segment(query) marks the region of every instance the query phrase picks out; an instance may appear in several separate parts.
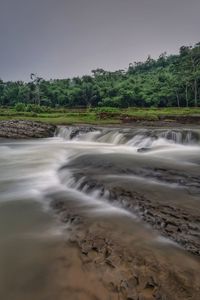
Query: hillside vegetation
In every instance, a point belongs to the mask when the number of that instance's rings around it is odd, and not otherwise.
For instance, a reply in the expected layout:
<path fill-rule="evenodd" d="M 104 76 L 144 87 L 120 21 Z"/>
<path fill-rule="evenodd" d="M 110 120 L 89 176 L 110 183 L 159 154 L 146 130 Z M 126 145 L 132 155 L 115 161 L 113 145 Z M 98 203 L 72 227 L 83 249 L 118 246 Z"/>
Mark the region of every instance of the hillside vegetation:
<path fill-rule="evenodd" d="M 16 111 L 25 111 L 29 112 L 37 110 L 41 106 L 56 108 L 63 107 L 67 108 L 102 107 L 115 107 L 119 108 L 138 107 L 196 107 L 200 105 L 200 42 L 192 47 L 185 46 L 181 47 L 178 55 L 168 55 L 164 52 L 156 61 L 149 56 L 145 62 L 139 62 L 131 63 L 126 71 L 120 70 L 113 72 L 109 72 L 102 69 L 93 70 L 91 76 L 76 77 L 71 79 L 57 79 L 48 81 L 31 74 L 31 80 L 27 83 L 21 81 L 13 82 L 5 82 L 0 79 L 0 105 L 6 107 L 16 107 Z"/>

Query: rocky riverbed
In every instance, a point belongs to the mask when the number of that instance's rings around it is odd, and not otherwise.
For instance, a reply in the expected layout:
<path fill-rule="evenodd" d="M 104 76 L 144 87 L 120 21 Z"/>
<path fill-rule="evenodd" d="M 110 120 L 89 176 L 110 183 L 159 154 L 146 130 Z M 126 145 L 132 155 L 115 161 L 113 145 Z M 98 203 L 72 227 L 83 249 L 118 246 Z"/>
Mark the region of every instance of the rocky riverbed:
<path fill-rule="evenodd" d="M 70 194 L 58 193 L 48 195 L 53 199 L 51 203 L 53 209 L 57 212 L 60 219 L 70 227 L 70 239 L 66 244 L 66 250 L 70 247 L 77 249 L 85 275 L 89 277 L 93 274 L 107 291 L 94 292 L 96 299 L 121 299 L 146 300 L 161 299 L 170 300 L 189 299 L 198 300 L 200 292 L 199 270 L 200 264 L 200 214 L 199 197 L 200 193 L 199 168 L 199 131 L 184 129 L 169 130 L 151 129 L 146 131 L 138 130 L 134 133 L 131 129 L 107 130 L 93 129 L 86 132 L 72 129 L 62 134 L 65 138 L 75 142 L 78 148 L 79 142 L 81 148 L 70 154 L 67 164 L 63 165 L 58 172 L 61 183 L 70 187 Z M 108 202 L 113 207 L 121 209 L 128 213 L 126 217 L 108 217 L 110 208 Z M 83 197 L 83 202 L 75 203 L 71 194 L 71 189 L 78 192 L 77 197 Z M 94 205 L 100 206 L 100 201 L 106 205 L 104 209 L 99 206 L 94 217 Z M 86 141 L 89 141 L 88 148 L 84 149 Z M 91 199 L 99 203 L 94 204 Z M 82 288 L 86 292 L 88 287 Z M 69 172 L 73 177 L 68 177 Z M 104 214 L 102 218 L 102 208 Z M 89 297 L 85 299 L 94 299 Z"/>
<path fill-rule="evenodd" d="M 200 179 L 198 175 L 198 171 L 189 173 L 182 173 L 182 168 L 176 169 L 171 169 L 155 165 L 152 169 L 144 162 L 140 161 L 134 162 L 134 167 L 130 167 L 130 159 L 124 161 L 116 165 L 116 158 L 112 155 L 107 161 L 108 155 L 102 158 L 101 164 L 99 164 L 99 159 L 93 155 L 93 158 L 86 155 L 81 158 L 81 162 L 78 160 L 72 161 L 67 167 L 77 169 L 77 163 L 82 165 L 82 172 L 78 171 L 75 175 L 76 181 L 81 182 L 79 189 L 89 193 L 99 190 L 101 196 L 106 194 L 108 199 L 111 203 L 116 203 L 127 210 L 132 212 L 162 234 L 163 236 L 167 237 L 176 242 L 189 251 L 196 255 L 200 255 L 200 209 L 198 205 L 198 196 L 200 193 Z M 167 184 L 175 184 L 172 198 L 170 194 L 168 198 L 166 193 L 170 193 Z M 157 189 L 157 193 L 160 197 L 155 197 L 155 193 L 151 193 L 151 184 Z M 132 180 L 135 176 L 136 180 L 144 178 L 144 181 L 138 182 L 133 187 Z M 109 176 L 111 167 L 113 171 L 113 176 Z M 162 189 L 159 191 L 159 183 L 163 184 Z M 88 165 L 93 167 L 88 171 Z M 178 203 L 181 198 L 183 203 Z M 145 179 L 146 177 L 146 185 L 144 189 Z"/>
<path fill-rule="evenodd" d="M 56 127 L 53 125 L 43 123 L 39 122 L 27 121 L 14 120 L 10 120 L 8 121 L 0 121 L 0 137 L 7 138 L 20 139 L 41 138 L 45 138 L 54 136 L 54 134 Z"/>
<path fill-rule="evenodd" d="M 81 286 L 81 297 L 76 299 L 107 299 L 116 300 L 120 299 L 135 300 L 151 300 L 155 299 L 159 300 L 173 300 L 188 299 L 199 300 L 200 284 L 199 280 L 200 272 L 197 267 L 200 263 L 199 261 L 189 257 L 185 258 L 184 252 L 180 252 L 174 259 L 174 248 L 163 256 L 162 249 L 157 248 L 155 252 L 147 245 L 144 247 L 137 238 L 128 234 L 124 228 L 115 223 L 111 224 L 109 222 L 96 220 L 96 222 L 92 222 L 72 209 L 68 205 L 65 201 L 56 200 L 51 203 L 53 208 L 60 216 L 62 221 L 72 225 L 73 229 L 70 234 L 70 239 L 66 244 L 66 253 L 63 253 L 62 260 L 69 263 L 70 259 L 67 255 L 69 246 L 78 250 L 84 276 L 89 278 L 93 276 L 93 282 L 98 281 L 104 289 L 99 291 L 92 289 L 94 298 L 87 293 L 91 289 L 86 284 L 83 288 L 79 282 L 78 286 Z M 77 291 L 75 287 L 72 295 L 76 295 Z M 185 266 L 180 262 L 185 259 Z M 188 263 L 190 267 L 188 272 Z M 83 298 L 85 293 L 87 297 Z"/>

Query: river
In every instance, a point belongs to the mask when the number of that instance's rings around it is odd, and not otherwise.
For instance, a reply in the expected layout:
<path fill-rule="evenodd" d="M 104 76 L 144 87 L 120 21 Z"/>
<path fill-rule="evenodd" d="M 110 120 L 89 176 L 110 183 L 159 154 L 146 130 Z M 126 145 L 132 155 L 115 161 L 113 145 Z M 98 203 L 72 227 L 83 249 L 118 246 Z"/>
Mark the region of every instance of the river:
<path fill-rule="evenodd" d="M 24 300 L 97 299 L 114 299 L 105 294 L 102 298 L 98 295 L 104 293 L 97 280 L 93 288 L 85 278 L 76 249 L 66 246 L 74 227 L 79 223 L 79 218 L 87 220 L 87 226 L 91 227 L 98 223 L 104 224 L 105 228 L 109 228 L 117 240 L 135 246 L 142 253 L 153 253 L 163 265 L 169 263 L 171 269 L 183 274 L 184 280 L 192 295 L 181 299 L 199 299 L 193 295 L 192 289 L 199 290 L 200 263 L 199 259 L 200 249 L 200 128 L 161 129 L 127 128 L 122 129 L 100 128 L 87 128 L 60 127 L 53 138 L 29 140 L 0 139 L 0 289 L 0 300 Z M 63 201 L 70 211 L 64 223 L 52 207 L 52 202 Z M 65 253 L 71 257 L 71 265 L 62 270 Z M 176 294 L 176 281 L 173 288 Z M 77 275 L 82 279 L 77 282 Z M 89 292 L 84 295 L 84 288 Z M 65 275 L 67 282 L 62 280 Z"/>

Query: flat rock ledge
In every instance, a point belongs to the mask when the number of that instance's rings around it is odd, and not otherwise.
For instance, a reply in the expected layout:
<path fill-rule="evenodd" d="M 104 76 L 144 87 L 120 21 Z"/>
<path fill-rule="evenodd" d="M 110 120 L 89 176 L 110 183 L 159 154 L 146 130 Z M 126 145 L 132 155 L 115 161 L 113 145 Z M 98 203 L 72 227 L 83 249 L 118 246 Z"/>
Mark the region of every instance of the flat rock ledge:
<path fill-rule="evenodd" d="M 141 248 L 140 243 L 134 240 L 134 234 L 132 238 L 123 231 L 119 233 L 111 224 L 97 220 L 93 222 L 88 221 L 87 217 L 82 214 L 78 215 L 76 210 L 72 207 L 68 207 L 68 202 L 62 199 L 55 199 L 51 201 L 51 206 L 60 217 L 61 221 L 68 224 L 69 234 L 66 244 L 66 253 L 69 245 L 73 246 L 77 249 L 82 263 L 81 267 L 84 271 L 86 277 L 93 272 L 98 279 L 100 283 L 107 289 L 108 297 L 98 297 L 98 289 L 94 297 L 88 296 L 88 300 L 96 299 L 125 300 L 199 300 L 200 287 L 199 276 L 199 269 L 195 267 L 188 270 L 187 265 L 181 264 L 174 265 L 170 260 L 170 256 L 167 258 L 161 256 L 147 247 Z M 69 264 L 66 269 L 68 273 Z M 194 261 L 198 264 L 198 259 Z"/>
<path fill-rule="evenodd" d="M 46 138 L 54 136 L 55 130 L 56 130 L 56 126 L 39 122 L 28 121 L 16 120 L 11 120 L 7 121 L 0 121 L 0 137 L 5 138 L 21 139 L 36 138 Z"/>

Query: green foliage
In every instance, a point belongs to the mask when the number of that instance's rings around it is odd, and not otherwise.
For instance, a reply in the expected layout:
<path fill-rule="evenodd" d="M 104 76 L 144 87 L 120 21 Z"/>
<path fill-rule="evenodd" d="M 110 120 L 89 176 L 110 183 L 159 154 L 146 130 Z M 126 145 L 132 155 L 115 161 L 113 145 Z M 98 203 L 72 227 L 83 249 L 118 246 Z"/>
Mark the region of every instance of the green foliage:
<path fill-rule="evenodd" d="M 36 104 L 29 104 L 27 105 L 25 110 L 28 112 L 41 113 L 50 112 L 51 110 L 51 108 L 45 106 L 41 106 Z"/>
<path fill-rule="evenodd" d="M 37 104 L 28 104 L 26 105 L 25 103 L 19 102 L 15 104 L 14 108 L 16 112 L 26 112 L 37 113 L 35 114 L 40 113 L 48 113 L 52 111 L 53 110 L 49 107 L 43 106 L 41 106 Z"/>
<path fill-rule="evenodd" d="M 16 112 L 22 112 L 26 111 L 26 105 L 24 103 L 18 102 L 20 103 L 16 103 L 14 109 L 15 107 Z"/>
<path fill-rule="evenodd" d="M 106 107 L 115 108 L 141 107 L 145 108 L 156 107 L 160 108 L 165 107 L 191 107 L 200 105 L 200 42 L 192 47 L 182 46 L 178 55 L 168 55 L 165 53 L 161 54 L 157 60 L 153 59 L 149 56 L 145 62 L 137 62 L 130 64 L 127 71 L 121 70 L 110 72 L 100 69 L 92 70 L 92 76 L 75 77 L 71 79 L 55 80 L 46 81 L 34 74 L 31 74 L 31 82 L 25 83 L 20 81 L 16 82 L 4 82 L 0 79 L 0 105 L 14 107 L 22 111 L 25 107 L 20 104 L 26 105 L 25 111 L 29 112 L 38 113 L 50 112 L 52 108 L 56 110 L 60 108 L 86 108 L 88 109 L 96 107 L 102 108 Z"/>

